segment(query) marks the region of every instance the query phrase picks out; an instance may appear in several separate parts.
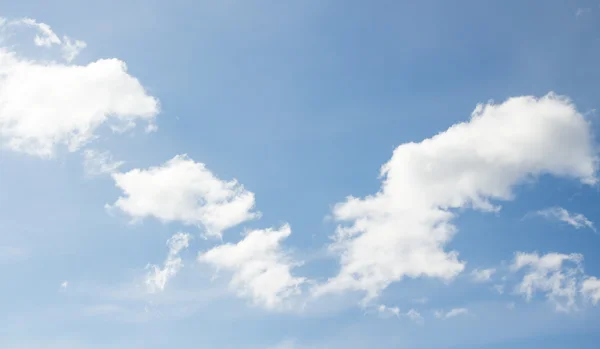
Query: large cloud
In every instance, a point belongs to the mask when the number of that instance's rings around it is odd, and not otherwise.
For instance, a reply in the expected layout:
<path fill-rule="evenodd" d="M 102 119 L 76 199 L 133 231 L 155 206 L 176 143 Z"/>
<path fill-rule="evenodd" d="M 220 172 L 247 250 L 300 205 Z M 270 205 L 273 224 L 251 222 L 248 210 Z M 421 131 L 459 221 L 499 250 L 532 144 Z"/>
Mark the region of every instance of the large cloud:
<path fill-rule="evenodd" d="M 13 150 L 43 157 L 51 157 L 59 145 L 66 145 L 69 151 L 75 151 L 96 137 L 96 133 L 99 127 L 106 124 L 119 131 L 133 127 L 137 121 L 145 121 L 153 129 L 153 121 L 159 110 L 158 101 L 148 94 L 137 79 L 128 74 L 126 63 L 117 59 L 103 59 L 84 65 L 75 65 L 52 62 L 44 62 L 26 59 L 4 47 L 0 47 L 0 146 L 9 148 Z M 36 28 L 39 33 L 34 40 L 39 47 L 47 47 L 60 44 L 69 62 L 85 44 L 65 37 L 61 40 L 48 26 L 31 19 L 10 22 L 3 21 L 5 26 L 25 25 Z"/>
<path fill-rule="evenodd" d="M 455 216 L 453 209 L 470 208 L 485 211 L 495 211 L 501 209 L 490 200 L 512 200 L 514 186 L 543 174 L 575 178 L 586 184 L 596 184 L 596 158 L 589 124 L 568 99 L 552 94 L 539 98 L 527 96 L 512 98 L 501 104 L 478 105 L 468 122 L 460 123 L 437 135 L 421 142 L 404 144 L 395 149 L 392 158 L 380 169 L 383 182 L 380 191 L 374 195 L 361 198 L 350 197 L 334 206 L 333 215 L 336 220 L 349 223 L 339 226 L 331 249 L 340 255 L 341 269 L 338 274 L 316 289 L 317 294 L 347 290 L 365 291 L 368 299 L 376 296 L 391 283 L 406 277 L 431 277 L 450 280 L 463 270 L 465 264 L 454 251 L 448 251 L 444 248 L 456 232 L 456 227 L 450 223 Z"/>
<path fill-rule="evenodd" d="M 302 278 L 292 276 L 291 269 L 298 264 L 290 259 L 281 247 L 281 242 L 291 234 L 291 229 L 287 224 L 279 229 L 253 230 L 248 232 L 244 239 L 236 244 L 223 244 L 199 255 L 198 260 L 211 265 L 218 269 L 222 269 L 233 273 L 230 285 L 239 295 L 251 299 L 254 304 L 270 309 L 281 309 L 289 305 L 288 300 L 292 297 L 301 293 L 300 287 L 306 280 Z"/>
<path fill-rule="evenodd" d="M 154 217 L 164 222 L 176 221 L 189 225 L 195 225 L 204 227 L 206 235 L 219 237 L 223 231 L 241 223 L 258 217 L 259 213 L 253 211 L 255 202 L 254 194 L 246 190 L 236 180 L 224 181 L 218 178 L 201 163 L 196 162 L 185 155 L 178 155 L 161 166 L 144 169 L 134 169 L 125 173 L 113 173 L 112 176 L 117 186 L 125 193 L 112 205 L 135 219 L 142 219 L 146 217 Z"/>

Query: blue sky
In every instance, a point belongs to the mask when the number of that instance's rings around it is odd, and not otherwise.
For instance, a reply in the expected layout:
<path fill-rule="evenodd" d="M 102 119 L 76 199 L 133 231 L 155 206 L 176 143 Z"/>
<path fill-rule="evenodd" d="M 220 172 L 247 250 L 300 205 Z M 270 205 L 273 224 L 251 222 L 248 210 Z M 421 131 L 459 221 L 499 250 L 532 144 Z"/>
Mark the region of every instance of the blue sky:
<path fill-rule="evenodd" d="M 599 127 L 597 85 L 600 78 L 600 4 L 596 1 L 410 2 L 388 1 L 122 1 L 117 3 L 64 0 L 49 2 L 26 0 L 0 4 L 0 131 L 0 265 L 4 287 L 0 288 L 0 347 L 12 349 L 52 348 L 228 348 L 273 349 L 340 348 L 594 348 L 600 336 L 600 274 L 597 163 Z"/>

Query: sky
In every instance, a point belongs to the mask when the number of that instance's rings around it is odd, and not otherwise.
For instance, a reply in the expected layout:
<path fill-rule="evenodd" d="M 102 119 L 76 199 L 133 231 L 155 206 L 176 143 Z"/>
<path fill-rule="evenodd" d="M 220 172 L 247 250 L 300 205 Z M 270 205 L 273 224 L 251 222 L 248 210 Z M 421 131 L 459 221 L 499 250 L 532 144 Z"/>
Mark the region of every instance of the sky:
<path fill-rule="evenodd" d="M 599 161 L 600 3 L 596 1 L 338 1 L 208 0 L 38 1 L 0 2 L 0 276 L 0 347 L 10 349 L 246 348 L 250 349 L 477 348 L 595 348 L 600 337 L 600 260 Z"/>

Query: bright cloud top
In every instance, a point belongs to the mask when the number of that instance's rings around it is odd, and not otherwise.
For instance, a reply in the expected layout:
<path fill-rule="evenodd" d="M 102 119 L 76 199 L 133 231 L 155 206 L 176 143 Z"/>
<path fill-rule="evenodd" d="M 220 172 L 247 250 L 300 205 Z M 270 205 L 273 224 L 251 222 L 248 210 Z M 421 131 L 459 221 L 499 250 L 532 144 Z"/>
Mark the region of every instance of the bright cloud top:
<path fill-rule="evenodd" d="M 123 173 L 113 173 L 112 176 L 117 187 L 123 190 L 124 196 L 120 197 L 112 206 L 136 219 L 142 219 L 146 217 L 154 217 L 165 222 L 178 221 L 184 224 L 204 227 L 207 236 L 220 237 L 223 231 L 246 221 L 259 217 L 259 213 L 253 211 L 255 203 L 254 194 L 246 190 L 236 180 L 224 181 L 216 177 L 203 163 L 195 162 L 186 155 L 178 155 L 161 166 L 144 169 L 136 169 Z"/>
<path fill-rule="evenodd" d="M 291 273 L 292 268 L 300 263 L 295 262 L 282 250 L 281 242 L 292 233 L 288 224 L 277 230 L 271 229 L 249 231 L 243 239 L 236 244 L 226 243 L 199 255 L 198 261 L 214 266 L 218 270 L 224 269 L 233 273 L 230 285 L 240 296 L 250 298 L 255 305 L 263 306 L 268 309 L 282 309 L 289 305 L 285 302 L 292 297 L 301 294 L 300 286 L 307 280 L 301 277 L 294 277 Z"/>
<path fill-rule="evenodd" d="M 536 292 L 544 293 L 548 299 L 555 307 L 557 311 L 566 312 L 577 309 L 576 303 L 578 291 L 578 283 L 583 274 L 583 269 L 581 264 L 583 260 L 583 256 L 579 254 L 570 254 L 550 253 L 541 256 L 536 253 L 526 253 L 520 252 L 515 255 L 511 270 L 516 272 L 523 269 L 527 270 L 522 280 L 514 291 L 522 295 L 529 301 Z"/>
<path fill-rule="evenodd" d="M 150 265 L 147 267 L 151 270 L 147 274 L 145 282 L 148 288 L 151 293 L 164 290 L 168 281 L 178 273 L 184 266 L 181 257 L 178 256 L 180 252 L 188 247 L 191 238 L 191 234 L 179 232 L 171 237 L 167 242 L 169 250 L 167 257 L 162 268 L 156 265 Z"/>
<path fill-rule="evenodd" d="M 349 223 L 338 227 L 331 249 L 340 255 L 341 271 L 316 290 L 317 294 L 347 290 L 366 291 L 367 299 L 375 297 L 391 283 L 406 277 L 429 277 L 451 280 L 464 269 L 464 262 L 460 261 L 456 252 L 444 249 L 457 230 L 450 222 L 455 216 L 451 209 L 469 207 L 484 211 L 500 210 L 490 200 L 513 200 L 513 186 L 542 174 L 575 178 L 586 184 L 596 183 L 596 160 L 589 124 L 568 99 L 551 94 L 541 98 L 525 97 L 512 98 L 501 104 L 478 105 L 468 122 L 457 124 L 442 133 L 418 143 L 407 143 L 396 148 L 390 161 L 383 165 L 380 173 L 384 180 L 381 189 L 377 194 L 363 198 L 350 197 L 334 206 L 333 215 L 336 220 Z"/>
<path fill-rule="evenodd" d="M 591 221 L 582 214 L 572 213 L 561 207 L 552 207 L 543 210 L 537 211 L 536 214 L 543 217 L 547 219 L 557 220 L 568 224 L 577 229 L 586 228 L 586 227 L 595 231 L 596 230 L 592 221 Z"/>

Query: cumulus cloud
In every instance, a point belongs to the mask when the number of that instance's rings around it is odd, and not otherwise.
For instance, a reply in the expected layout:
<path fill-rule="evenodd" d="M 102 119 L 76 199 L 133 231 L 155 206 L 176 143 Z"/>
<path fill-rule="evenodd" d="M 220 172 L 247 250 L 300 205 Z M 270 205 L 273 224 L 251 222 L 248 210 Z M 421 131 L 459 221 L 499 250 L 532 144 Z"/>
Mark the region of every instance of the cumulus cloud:
<path fill-rule="evenodd" d="M 95 176 L 105 174 L 111 174 L 116 172 L 125 162 L 114 160 L 112 155 L 110 152 L 106 151 L 101 152 L 96 150 L 88 149 L 83 152 L 84 160 L 84 169 L 88 175 Z"/>
<path fill-rule="evenodd" d="M 501 208 L 493 204 L 492 200 L 512 200 L 514 186 L 543 174 L 575 178 L 586 184 L 596 184 L 596 158 L 589 124 L 568 99 L 551 93 L 541 98 L 527 96 L 511 98 L 500 104 L 477 105 L 469 121 L 457 124 L 435 136 L 417 143 L 403 144 L 396 148 L 390 160 L 381 167 L 382 186 L 378 193 L 362 198 L 350 197 L 334 206 L 333 218 L 342 223 L 337 229 L 330 249 L 339 255 L 341 268 L 338 274 L 316 289 L 316 294 L 354 290 L 366 292 L 366 300 L 375 297 L 391 283 L 407 277 L 431 277 L 448 281 L 464 270 L 465 263 L 459 259 L 457 251 L 446 251 L 446 246 L 458 229 L 451 223 L 460 208 L 471 208 L 482 211 L 496 211 Z"/>
<path fill-rule="evenodd" d="M 167 257 L 162 268 L 156 265 L 148 265 L 149 272 L 146 276 L 145 282 L 148 288 L 149 292 L 153 293 L 155 292 L 164 290 L 168 281 L 178 273 L 184 265 L 179 254 L 182 250 L 188 248 L 191 237 L 191 234 L 180 232 L 172 236 L 167 242 L 169 250 Z"/>
<path fill-rule="evenodd" d="M 581 288 L 581 292 L 585 298 L 592 302 L 592 304 L 597 305 L 600 300 L 600 279 L 593 277 L 587 277 L 582 283 Z"/>
<path fill-rule="evenodd" d="M 583 256 L 580 254 L 571 254 L 549 253 L 541 256 L 537 253 L 531 253 L 517 252 L 510 269 L 515 272 L 526 268 L 526 272 L 522 280 L 516 287 L 515 292 L 522 295 L 529 301 L 536 292 L 544 293 L 548 299 L 555 307 L 556 311 L 567 312 L 577 309 L 576 301 L 578 281 L 583 274 L 582 264 Z"/>
<path fill-rule="evenodd" d="M 125 193 L 111 206 L 118 209 L 136 219 L 142 219 L 146 217 L 154 217 L 164 222 L 177 221 L 184 224 L 204 227 L 206 235 L 220 237 L 223 231 L 243 222 L 259 217 L 259 213 L 253 211 L 255 203 L 254 194 L 246 190 L 236 180 L 224 181 L 216 177 L 203 163 L 195 162 L 186 155 L 178 155 L 161 166 L 144 169 L 136 169 L 123 173 L 113 173 L 112 176 L 117 187 Z"/>
<path fill-rule="evenodd" d="M 468 309 L 464 308 L 454 308 L 447 312 L 446 312 L 439 310 L 434 312 L 434 316 L 439 319 L 447 319 L 455 317 L 462 315 L 466 315 L 468 313 Z"/>
<path fill-rule="evenodd" d="M 66 146 L 69 151 L 76 151 L 97 137 L 97 130 L 104 125 L 131 128 L 139 121 L 152 124 L 159 110 L 158 101 L 147 93 L 138 80 L 127 73 L 127 65 L 118 59 L 103 59 L 84 65 L 75 65 L 52 62 L 40 62 L 23 58 L 5 47 L 0 47 L 0 100 L 4 102 L 0 103 L 0 146 L 16 151 L 43 157 L 52 157 L 58 146 Z M 35 40 L 37 45 L 44 47 L 63 42 L 52 31 L 49 26 L 29 19 L 6 23 L 34 26 L 39 32 Z M 83 42 L 64 39 L 69 49 L 69 56 L 74 56 L 74 48 L 85 46 Z"/>
<path fill-rule="evenodd" d="M 471 272 L 471 276 L 474 282 L 483 283 L 481 282 L 486 282 L 491 280 L 492 276 L 496 271 L 493 267 L 488 269 L 476 269 Z"/>
<path fill-rule="evenodd" d="M 577 229 L 584 228 L 588 228 L 596 232 L 596 230 L 592 221 L 591 221 L 582 214 L 576 213 L 572 213 L 561 207 L 552 207 L 537 211 L 536 214 L 543 217 L 547 219 L 556 220 L 566 223 L 572 226 Z"/>
<path fill-rule="evenodd" d="M 241 241 L 236 244 L 229 243 L 218 246 L 198 256 L 198 262 L 210 264 L 218 270 L 225 270 L 233 273 L 230 286 L 238 295 L 249 299 L 256 305 L 273 310 L 286 308 L 290 306 L 289 300 L 293 297 L 301 294 L 301 285 L 305 283 L 305 278 L 292 276 L 291 269 L 300 264 L 292 260 L 282 248 L 280 243 L 292 233 L 289 225 L 285 225 L 278 229 L 250 230 Z"/>

